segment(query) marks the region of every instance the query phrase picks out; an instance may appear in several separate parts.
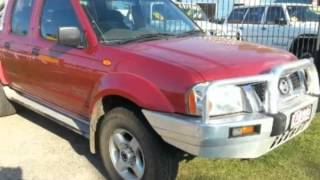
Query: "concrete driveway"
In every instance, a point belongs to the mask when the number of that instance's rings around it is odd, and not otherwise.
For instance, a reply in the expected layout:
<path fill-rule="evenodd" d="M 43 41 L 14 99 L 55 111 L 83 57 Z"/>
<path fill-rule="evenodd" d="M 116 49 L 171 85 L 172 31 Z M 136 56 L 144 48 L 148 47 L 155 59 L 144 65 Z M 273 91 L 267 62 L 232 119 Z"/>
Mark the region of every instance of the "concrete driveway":
<path fill-rule="evenodd" d="M 104 179 L 104 172 L 102 164 L 98 156 L 91 155 L 89 149 L 88 140 L 51 121 L 28 110 L 24 109 L 18 114 L 10 117 L 0 118 L 0 180 L 17 180 L 21 179 L 30 180 L 51 180 L 64 179 L 69 180 L 73 179 L 86 180 L 95 180 Z"/>

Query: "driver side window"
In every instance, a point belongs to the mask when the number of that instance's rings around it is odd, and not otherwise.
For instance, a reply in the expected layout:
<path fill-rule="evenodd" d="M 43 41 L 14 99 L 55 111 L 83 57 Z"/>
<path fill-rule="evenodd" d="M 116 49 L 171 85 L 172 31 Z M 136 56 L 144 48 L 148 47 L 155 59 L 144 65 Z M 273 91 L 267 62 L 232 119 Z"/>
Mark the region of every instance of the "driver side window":
<path fill-rule="evenodd" d="M 267 13 L 266 24 L 271 25 L 279 24 L 279 23 L 281 20 L 284 21 L 286 20 L 284 12 L 282 8 L 283 7 L 269 7 Z"/>
<path fill-rule="evenodd" d="M 243 24 L 260 24 L 265 10 L 265 7 L 256 7 L 252 8 L 249 8 L 248 12 L 243 22 Z"/>
<path fill-rule="evenodd" d="M 77 27 L 81 29 L 75 13 L 71 3 L 70 0 L 45 0 L 42 13 L 41 20 L 41 36 L 45 39 L 53 41 L 57 41 L 58 35 L 58 31 L 60 27 Z"/>

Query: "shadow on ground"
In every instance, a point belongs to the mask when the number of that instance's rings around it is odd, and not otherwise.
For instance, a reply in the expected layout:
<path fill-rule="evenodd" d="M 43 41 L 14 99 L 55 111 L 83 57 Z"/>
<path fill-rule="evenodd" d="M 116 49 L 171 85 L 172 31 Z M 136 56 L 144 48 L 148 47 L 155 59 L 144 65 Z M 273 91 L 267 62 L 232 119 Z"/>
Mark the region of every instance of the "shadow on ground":
<path fill-rule="evenodd" d="M 62 126 L 54 122 L 49 119 L 42 116 L 31 111 L 27 109 L 21 108 L 19 108 L 19 112 L 18 114 L 29 121 L 43 128 L 68 141 L 76 153 L 83 156 L 87 158 L 90 163 L 106 178 L 106 174 L 102 163 L 98 155 L 95 155 L 90 152 L 89 143 L 88 139 L 85 138 Z"/>
<path fill-rule="evenodd" d="M 0 167 L 0 177 L 7 180 L 22 180 L 22 177 L 23 173 L 21 168 L 20 167 L 14 168 Z"/>

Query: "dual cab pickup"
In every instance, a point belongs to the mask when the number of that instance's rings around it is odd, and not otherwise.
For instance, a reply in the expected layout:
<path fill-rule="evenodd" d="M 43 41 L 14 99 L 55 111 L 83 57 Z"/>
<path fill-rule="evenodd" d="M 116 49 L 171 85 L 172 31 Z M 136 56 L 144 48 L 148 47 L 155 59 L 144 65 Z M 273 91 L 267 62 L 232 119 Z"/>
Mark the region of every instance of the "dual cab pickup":
<path fill-rule="evenodd" d="M 179 161 L 186 154 L 214 158 L 256 158 L 263 155 L 304 131 L 310 124 L 317 108 L 319 91 L 319 81 L 317 71 L 311 59 L 299 60 L 293 55 L 283 51 L 243 42 L 237 42 L 205 36 L 201 29 L 169 0 L 161 0 L 161 6 L 157 6 L 151 11 L 153 0 L 9 0 L 4 7 L 3 24 L 0 34 L 0 78 L 1 82 L 0 101 L 0 116 L 15 114 L 15 103 L 20 104 L 53 120 L 88 138 L 92 153 L 100 153 L 109 179 L 175 179 Z M 150 16 L 157 16 L 156 20 L 150 20 Z"/>

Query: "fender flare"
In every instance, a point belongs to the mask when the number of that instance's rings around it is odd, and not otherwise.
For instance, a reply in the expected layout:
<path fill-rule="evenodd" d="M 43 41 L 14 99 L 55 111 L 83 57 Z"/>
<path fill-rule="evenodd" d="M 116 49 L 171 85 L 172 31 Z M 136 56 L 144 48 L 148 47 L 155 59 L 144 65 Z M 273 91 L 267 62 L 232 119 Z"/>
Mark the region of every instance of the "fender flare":
<path fill-rule="evenodd" d="M 90 143 L 90 150 L 92 153 L 96 153 L 96 134 L 99 122 L 105 113 L 103 106 L 103 98 L 109 96 L 119 96 L 129 100 L 134 103 L 141 108 L 160 111 L 167 112 L 174 112 L 174 109 L 169 101 L 160 90 L 159 88 L 149 81 L 141 77 L 135 75 L 124 73 L 116 73 L 110 74 L 101 78 L 94 89 L 90 103 L 91 114 L 90 119 L 90 133 L 89 137 Z"/>

